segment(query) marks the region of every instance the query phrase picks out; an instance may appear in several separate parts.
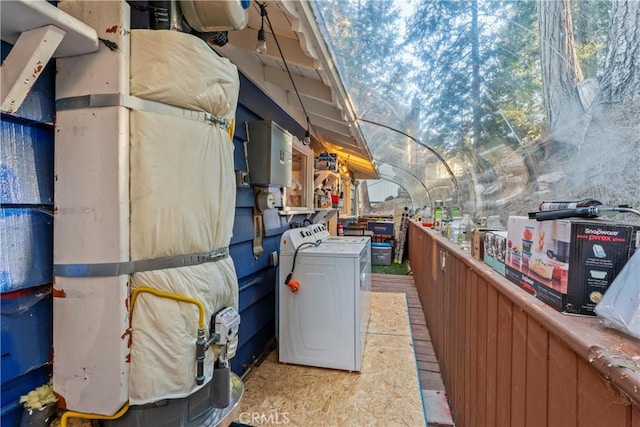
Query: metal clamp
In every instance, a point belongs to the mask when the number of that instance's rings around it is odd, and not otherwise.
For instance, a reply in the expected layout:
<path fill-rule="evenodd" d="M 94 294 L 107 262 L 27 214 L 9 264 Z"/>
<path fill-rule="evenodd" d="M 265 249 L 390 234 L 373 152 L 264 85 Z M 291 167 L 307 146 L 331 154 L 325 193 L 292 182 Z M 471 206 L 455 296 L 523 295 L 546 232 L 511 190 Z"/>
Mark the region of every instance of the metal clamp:
<path fill-rule="evenodd" d="M 196 265 L 216 261 L 229 256 L 229 251 L 227 247 L 204 253 L 182 255 L 124 262 L 114 263 L 74 264 L 55 264 L 53 267 L 53 275 L 60 277 L 109 277 L 132 274 L 138 272 L 175 268 Z"/>

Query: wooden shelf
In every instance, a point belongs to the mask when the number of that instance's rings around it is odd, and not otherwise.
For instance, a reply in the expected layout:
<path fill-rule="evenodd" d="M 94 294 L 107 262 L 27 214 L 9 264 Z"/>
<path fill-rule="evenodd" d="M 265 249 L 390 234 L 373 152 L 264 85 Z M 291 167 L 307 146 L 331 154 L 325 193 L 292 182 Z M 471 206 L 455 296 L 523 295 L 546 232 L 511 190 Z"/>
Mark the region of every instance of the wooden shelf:
<path fill-rule="evenodd" d="M 338 211 L 337 209 L 333 208 L 325 208 L 323 209 L 317 209 L 315 214 L 312 219 L 313 224 L 314 223 L 319 223 L 323 221 L 328 221 L 335 215 L 337 215 Z"/>
<path fill-rule="evenodd" d="M 45 1 L 19 0 L 21 1 L 1 1 L 2 17 L 1 28 L 2 40 L 15 44 L 22 33 L 35 29 L 52 25 L 64 31 L 65 36 L 51 57 L 55 58 L 78 55 L 97 51 L 99 46 L 98 36 L 94 29 L 80 21 L 53 5 Z"/>
<path fill-rule="evenodd" d="M 339 178 L 339 174 L 337 172 L 326 170 L 322 170 L 318 171 L 315 171 L 314 176 L 315 176 L 314 183 L 314 188 L 318 188 L 322 185 L 323 181 L 328 180 L 327 185 L 332 185 L 334 181 L 335 181 Z"/>
<path fill-rule="evenodd" d="M 21 1 L 0 1 L 0 14 L 2 18 L 0 27 L 1 39 L 15 45 L 3 62 L 0 75 L 3 92 L 0 102 L 0 110 L 14 114 L 20 107 L 45 67 L 52 58 L 79 55 L 96 51 L 99 47 L 97 34 L 95 30 L 54 6 L 43 0 L 35 1 L 19 0 Z"/>
<path fill-rule="evenodd" d="M 291 222 L 294 216 L 299 215 L 305 215 L 307 219 L 311 219 L 311 217 L 315 214 L 315 210 L 289 210 L 285 209 L 283 210 L 279 210 L 278 213 L 281 216 L 287 216 L 287 223 Z"/>

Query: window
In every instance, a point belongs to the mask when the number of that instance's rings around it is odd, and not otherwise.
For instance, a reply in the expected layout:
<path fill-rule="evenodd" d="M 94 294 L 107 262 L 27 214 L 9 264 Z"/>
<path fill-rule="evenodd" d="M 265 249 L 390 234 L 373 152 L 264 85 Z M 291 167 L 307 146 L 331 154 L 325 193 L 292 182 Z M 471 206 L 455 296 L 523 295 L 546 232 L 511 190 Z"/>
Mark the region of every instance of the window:
<path fill-rule="evenodd" d="M 289 213 L 298 211 L 305 212 L 313 212 L 313 164 L 314 155 L 312 150 L 308 147 L 302 144 L 298 139 L 294 137 L 292 151 L 292 163 L 291 186 L 284 189 L 284 210 Z"/>

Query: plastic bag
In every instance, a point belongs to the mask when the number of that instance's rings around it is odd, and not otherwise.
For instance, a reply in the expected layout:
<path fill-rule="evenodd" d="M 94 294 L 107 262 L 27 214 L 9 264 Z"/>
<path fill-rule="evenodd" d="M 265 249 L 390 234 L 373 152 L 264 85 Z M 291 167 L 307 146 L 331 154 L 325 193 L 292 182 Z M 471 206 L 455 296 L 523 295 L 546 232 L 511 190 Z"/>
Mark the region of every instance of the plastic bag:
<path fill-rule="evenodd" d="M 640 340 L 640 250 L 637 250 L 631 258 L 625 265 L 604 294 L 601 300 L 596 306 L 594 310 L 607 326 L 621 331 Z"/>

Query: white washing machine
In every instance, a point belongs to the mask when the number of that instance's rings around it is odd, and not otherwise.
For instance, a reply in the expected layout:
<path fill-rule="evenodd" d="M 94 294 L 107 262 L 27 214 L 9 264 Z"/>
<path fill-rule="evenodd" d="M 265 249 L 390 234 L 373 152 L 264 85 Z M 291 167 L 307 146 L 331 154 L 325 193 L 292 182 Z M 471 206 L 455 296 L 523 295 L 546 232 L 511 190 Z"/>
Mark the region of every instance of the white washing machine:
<path fill-rule="evenodd" d="M 318 224 L 313 224 L 307 227 L 313 234 L 316 240 L 325 243 L 337 243 L 348 244 L 365 245 L 367 262 L 365 285 L 365 290 L 361 294 L 361 300 L 360 302 L 363 312 L 366 313 L 366 317 L 363 321 L 362 329 L 365 334 L 368 328 L 370 309 L 371 275 L 371 236 L 331 236 L 325 224 L 320 223 Z"/>
<path fill-rule="evenodd" d="M 278 338 L 280 362 L 353 371 L 360 371 L 370 312 L 369 296 L 370 290 L 370 249 L 367 243 L 353 243 L 316 241 L 311 230 L 300 228 L 286 231 L 281 238 L 278 292 Z M 284 282 L 293 269 L 292 279 L 301 285 L 295 293 Z"/>
<path fill-rule="evenodd" d="M 326 224 L 314 224 L 307 227 L 313 234 L 316 240 L 321 240 L 329 242 L 341 242 L 348 243 L 365 244 L 369 244 L 369 248 L 371 241 L 371 236 L 331 236 L 325 225 Z"/>
<path fill-rule="evenodd" d="M 363 322 L 363 329 L 366 333 L 368 329 L 370 306 L 371 276 L 371 236 L 331 236 L 324 223 L 310 225 L 307 227 L 313 234 L 316 240 L 325 243 L 335 243 L 350 244 L 365 245 L 366 249 L 366 256 L 369 261 L 366 273 L 366 291 L 361 293 L 361 299 L 360 303 L 363 308 L 365 313 L 367 313 L 367 318 Z"/>

